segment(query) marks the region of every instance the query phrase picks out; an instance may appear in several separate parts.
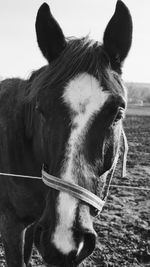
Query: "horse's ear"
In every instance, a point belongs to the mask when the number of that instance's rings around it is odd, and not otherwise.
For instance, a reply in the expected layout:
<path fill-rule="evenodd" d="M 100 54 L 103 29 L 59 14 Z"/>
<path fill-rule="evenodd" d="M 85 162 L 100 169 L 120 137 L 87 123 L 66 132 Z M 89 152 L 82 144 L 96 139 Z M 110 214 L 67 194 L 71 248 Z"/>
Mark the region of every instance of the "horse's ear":
<path fill-rule="evenodd" d="M 104 43 L 104 47 L 109 56 L 111 65 L 113 69 L 118 71 L 121 72 L 121 69 L 122 63 L 126 57 L 130 49 L 131 44 L 132 40 L 132 19 L 129 11 L 125 4 L 122 1 L 118 0 L 117 2 L 115 11 L 105 30 L 104 35 L 103 41 Z"/>
<path fill-rule="evenodd" d="M 59 25 L 52 15 L 50 11 L 49 7 L 45 2 L 39 9 L 37 14 L 36 23 L 36 31 L 38 44 L 45 58 L 50 62 L 58 57 L 63 50 L 65 48 L 66 44 L 65 38 L 61 29 Z"/>

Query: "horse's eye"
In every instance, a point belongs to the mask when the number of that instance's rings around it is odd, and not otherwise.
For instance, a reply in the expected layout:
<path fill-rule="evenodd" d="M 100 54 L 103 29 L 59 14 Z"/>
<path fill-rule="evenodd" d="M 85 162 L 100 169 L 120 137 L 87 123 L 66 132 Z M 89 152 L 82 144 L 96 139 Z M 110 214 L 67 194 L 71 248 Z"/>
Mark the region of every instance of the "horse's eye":
<path fill-rule="evenodd" d="M 114 123 L 119 121 L 120 120 L 124 118 L 125 110 L 124 108 L 120 107 L 119 107 L 116 115 L 113 122 L 114 122 Z"/>
<path fill-rule="evenodd" d="M 91 207 L 91 215 L 94 217 L 98 216 L 100 212 L 99 211 L 99 210 L 93 207 Z"/>

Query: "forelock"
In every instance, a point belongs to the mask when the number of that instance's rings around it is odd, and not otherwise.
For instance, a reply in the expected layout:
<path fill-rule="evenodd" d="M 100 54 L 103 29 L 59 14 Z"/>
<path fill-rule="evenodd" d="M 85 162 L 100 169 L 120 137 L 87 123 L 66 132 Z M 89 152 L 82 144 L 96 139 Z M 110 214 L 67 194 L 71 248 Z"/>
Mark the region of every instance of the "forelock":
<path fill-rule="evenodd" d="M 34 73 L 34 79 L 32 79 L 32 83 L 30 93 L 30 98 L 37 97 L 37 94 L 48 97 L 48 94 L 52 93 L 53 97 L 59 98 L 63 93 L 63 89 L 67 83 L 79 74 L 87 73 L 95 77 L 99 82 L 103 88 L 105 90 L 116 93 L 123 93 L 124 91 L 122 84 L 120 82 L 120 75 L 119 75 L 111 70 L 109 59 L 105 51 L 103 46 L 98 42 L 91 40 L 87 37 L 79 39 L 75 38 L 68 38 L 66 47 L 59 57 L 55 60 L 51 62 L 51 64 L 43 68 L 40 72 L 38 71 Z M 49 88 L 49 90 L 46 89 Z"/>
<path fill-rule="evenodd" d="M 101 44 L 92 40 L 87 37 L 79 39 L 75 38 L 67 38 L 67 46 L 58 58 L 52 62 L 47 67 L 43 68 L 41 72 L 34 72 L 34 81 L 32 78 L 33 84 L 31 90 L 31 98 L 37 95 L 37 93 L 44 89 L 51 88 L 51 90 L 63 87 L 68 81 L 72 79 L 79 74 L 87 72 L 95 77 L 101 81 L 103 75 L 107 76 L 105 71 L 109 65 L 109 61 L 107 56 Z"/>

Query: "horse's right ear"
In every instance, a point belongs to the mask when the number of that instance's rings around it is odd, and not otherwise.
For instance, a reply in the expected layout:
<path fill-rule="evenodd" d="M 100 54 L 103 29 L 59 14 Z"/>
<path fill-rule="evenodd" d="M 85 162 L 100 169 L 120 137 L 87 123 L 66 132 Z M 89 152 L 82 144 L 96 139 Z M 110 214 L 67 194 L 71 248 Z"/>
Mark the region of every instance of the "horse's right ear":
<path fill-rule="evenodd" d="M 121 70 L 122 64 L 126 57 L 130 49 L 132 40 L 132 18 L 128 9 L 124 3 L 120 0 L 118 0 L 116 6 L 115 12 L 108 24 L 104 33 L 104 37 L 103 39 L 104 43 L 104 47 L 109 56 L 111 65 L 113 69 L 118 71 L 121 72 Z"/>
<path fill-rule="evenodd" d="M 58 57 L 65 47 L 66 43 L 64 35 L 59 25 L 52 15 L 50 11 L 49 7 L 45 2 L 39 9 L 37 14 L 36 21 L 36 31 L 38 44 L 45 58 L 50 62 Z"/>

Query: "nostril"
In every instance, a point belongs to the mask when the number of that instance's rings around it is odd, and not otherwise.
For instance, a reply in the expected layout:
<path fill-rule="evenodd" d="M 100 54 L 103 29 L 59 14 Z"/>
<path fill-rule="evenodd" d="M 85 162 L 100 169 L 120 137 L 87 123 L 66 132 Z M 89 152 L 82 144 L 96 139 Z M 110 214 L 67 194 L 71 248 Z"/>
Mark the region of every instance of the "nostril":
<path fill-rule="evenodd" d="M 92 253 L 93 249 L 94 251 L 96 240 L 96 233 L 95 233 L 88 232 L 84 234 L 84 248 L 89 254 Z"/>
<path fill-rule="evenodd" d="M 77 262 L 80 262 L 92 253 L 95 247 L 96 239 L 97 236 L 95 232 L 85 231 L 84 232 L 81 239 L 80 240 L 79 247 L 78 245 L 77 258 Z"/>
<path fill-rule="evenodd" d="M 82 250 L 84 246 L 84 239 L 81 239 L 80 243 L 79 244 L 77 252 L 77 256 L 79 256 L 81 251 L 82 251 Z"/>

